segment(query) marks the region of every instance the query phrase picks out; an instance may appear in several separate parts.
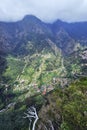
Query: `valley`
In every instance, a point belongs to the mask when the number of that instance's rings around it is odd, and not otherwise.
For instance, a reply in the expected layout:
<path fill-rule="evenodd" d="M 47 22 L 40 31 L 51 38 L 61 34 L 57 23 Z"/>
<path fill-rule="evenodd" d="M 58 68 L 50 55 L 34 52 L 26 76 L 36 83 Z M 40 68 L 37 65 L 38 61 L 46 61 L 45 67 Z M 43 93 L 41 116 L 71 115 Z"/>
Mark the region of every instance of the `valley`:
<path fill-rule="evenodd" d="M 36 17 L 31 15 L 27 15 L 20 21 L 10 23 L 0 22 L 0 82 L 0 130 L 32 130 L 34 121 L 34 119 L 28 118 L 30 119 L 24 118 L 24 113 L 30 114 L 36 112 L 38 117 L 38 120 L 35 126 L 34 125 L 35 130 L 86 130 L 87 124 L 87 64 L 87 22 L 83 23 L 69 23 L 58 20 L 51 24 L 49 23 L 45 23 Z M 29 108 L 30 113 L 27 113 Z M 85 25 L 85 30 L 83 29 Z"/>

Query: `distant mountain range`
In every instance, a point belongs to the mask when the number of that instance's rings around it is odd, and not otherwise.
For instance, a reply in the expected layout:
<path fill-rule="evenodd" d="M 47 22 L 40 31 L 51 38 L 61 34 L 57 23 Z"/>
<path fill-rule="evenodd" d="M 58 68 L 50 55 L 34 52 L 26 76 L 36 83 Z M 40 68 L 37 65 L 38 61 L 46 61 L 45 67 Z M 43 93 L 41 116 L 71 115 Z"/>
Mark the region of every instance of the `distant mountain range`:
<path fill-rule="evenodd" d="M 60 48 L 61 48 L 64 53 L 67 54 L 72 52 L 73 51 L 76 44 L 79 43 L 83 46 L 87 45 L 87 22 L 70 23 L 64 22 L 60 20 L 58 20 L 51 24 L 45 23 L 41 21 L 41 20 L 36 17 L 31 15 L 28 15 L 24 17 L 23 20 L 16 22 L 7 22 L 9 23 L 4 22 L 0 22 L 0 53 L 12 51 L 17 52 L 17 49 L 18 51 L 24 42 L 25 44 L 27 40 L 30 41 L 32 40 L 36 42 L 37 41 L 36 47 L 37 46 L 39 47 L 41 43 L 38 41 L 42 40 L 49 39 L 53 42 Z M 21 54 L 21 51 L 20 52 Z"/>

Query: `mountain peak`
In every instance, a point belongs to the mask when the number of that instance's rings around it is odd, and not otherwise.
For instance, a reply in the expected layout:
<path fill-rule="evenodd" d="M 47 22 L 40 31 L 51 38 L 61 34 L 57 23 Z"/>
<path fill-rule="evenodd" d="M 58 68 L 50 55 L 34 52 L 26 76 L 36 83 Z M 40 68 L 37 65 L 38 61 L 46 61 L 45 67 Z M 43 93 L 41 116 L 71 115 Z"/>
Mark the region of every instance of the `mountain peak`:
<path fill-rule="evenodd" d="M 58 26 L 59 25 L 60 26 L 68 23 L 59 19 L 57 19 L 53 24 Z"/>
<path fill-rule="evenodd" d="M 35 16 L 33 15 L 26 15 L 25 17 L 24 15 L 23 21 L 30 21 L 28 20 L 35 21 L 40 21 L 38 22 L 42 21 Z"/>

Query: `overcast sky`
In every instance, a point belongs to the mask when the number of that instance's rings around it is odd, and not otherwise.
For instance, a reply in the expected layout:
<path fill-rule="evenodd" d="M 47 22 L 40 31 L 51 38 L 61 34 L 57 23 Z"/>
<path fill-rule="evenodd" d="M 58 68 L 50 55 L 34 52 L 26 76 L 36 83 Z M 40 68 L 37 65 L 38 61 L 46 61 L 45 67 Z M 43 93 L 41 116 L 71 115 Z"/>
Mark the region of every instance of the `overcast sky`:
<path fill-rule="evenodd" d="M 26 14 L 30 14 L 34 15 L 38 17 L 42 20 L 46 22 L 52 22 L 56 20 L 57 19 L 59 19 L 70 22 L 75 21 L 87 21 L 87 0 L 0 0 L 0 21 L 16 21 L 22 19 Z"/>

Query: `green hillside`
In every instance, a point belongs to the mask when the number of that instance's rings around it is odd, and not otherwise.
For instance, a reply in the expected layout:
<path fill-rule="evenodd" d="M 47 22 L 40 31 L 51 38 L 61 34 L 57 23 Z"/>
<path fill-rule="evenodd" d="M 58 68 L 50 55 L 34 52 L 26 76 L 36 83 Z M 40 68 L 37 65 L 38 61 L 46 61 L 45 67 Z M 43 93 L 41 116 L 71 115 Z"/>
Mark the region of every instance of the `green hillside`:
<path fill-rule="evenodd" d="M 87 126 L 87 86 L 87 78 L 82 78 L 69 85 L 67 88 L 61 89 L 58 84 L 53 91 L 44 96 L 37 94 L 31 97 L 25 99 L 24 101 L 16 100 L 16 103 L 12 103 L 8 106 L 2 109 L 2 111 L 0 111 L 0 126 L 1 130 L 27 130 L 29 126 L 29 120 L 23 118 L 24 114 L 28 108 L 29 107 L 33 105 L 36 107 L 38 114 L 39 119 L 36 125 L 36 129 L 41 130 L 45 130 L 45 128 L 50 129 L 50 126 L 49 119 L 52 124 L 52 125 L 55 130 L 59 129 L 60 130 L 86 130 Z M 1 108 L 1 104 L 0 106 Z M 4 122 L 4 126 L 3 124 Z M 16 96 L 17 98 L 17 95 Z"/>

